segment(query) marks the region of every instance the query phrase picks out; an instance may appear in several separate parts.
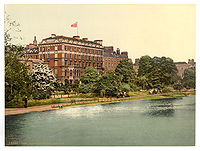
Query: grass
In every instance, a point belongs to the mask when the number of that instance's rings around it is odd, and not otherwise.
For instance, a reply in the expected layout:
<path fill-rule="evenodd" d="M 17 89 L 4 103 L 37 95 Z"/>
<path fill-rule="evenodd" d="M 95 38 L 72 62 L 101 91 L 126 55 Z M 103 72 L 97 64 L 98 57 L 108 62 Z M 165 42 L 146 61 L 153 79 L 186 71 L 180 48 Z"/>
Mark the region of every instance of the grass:
<path fill-rule="evenodd" d="M 99 98 L 94 94 L 79 94 L 75 96 L 72 96 L 68 98 L 55 98 L 39 100 L 28 100 L 28 107 L 35 106 L 48 105 L 52 104 L 67 103 L 71 103 L 71 105 L 67 105 L 63 107 L 82 105 L 95 104 L 103 103 L 107 103 L 119 101 L 130 101 L 139 100 L 154 99 L 171 98 L 182 97 L 186 96 L 190 94 L 195 94 L 195 92 L 194 91 L 190 92 L 191 91 L 185 92 L 173 92 L 166 94 L 149 95 L 148 92 L 144 92 L 129 92 L 130 97 L 126 98 L 118 98 L 118 99 L 113 97 L 111 98 Z M 15 108 L 24 106 L 24 102 L 15 102 L 15 104 L 10 104 L 12 105 L 7 107 L 15 107 Z M 98 102 L 93 102 L 96 101 L 99 100 Z M 85 102 L 83 101 L 87 101 L 87 103 Z M 91 102 L 88 102 L 89 101 Z"/>

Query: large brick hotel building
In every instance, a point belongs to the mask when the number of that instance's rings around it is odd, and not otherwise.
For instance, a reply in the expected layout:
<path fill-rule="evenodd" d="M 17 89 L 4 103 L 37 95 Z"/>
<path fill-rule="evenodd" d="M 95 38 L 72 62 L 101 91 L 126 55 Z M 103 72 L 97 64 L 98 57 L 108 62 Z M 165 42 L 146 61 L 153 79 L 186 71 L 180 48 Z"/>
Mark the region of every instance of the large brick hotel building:
<path fill-rule="evenodd" d="M 25 49 L 26 57 L 33 60 L 38 59 L 43 60 L 45 64 L 48 64 L 52 69 L 57 79 L 64 82 L 67 78 L 71 84 L 76 80 L 80 80 L 80 78 L 85 67 L 90 66 L 95 68 L 102 74 L 108 71 L 114 71 L 117 65 L 121 60 L 128 59 L 128 52 L 123 53 L 122 51 L 122 55 L 118 54 L 118 56 L 114 55 L 113 51 L 106 51 L 109 49 L 104 49 L 102 44 L 102 40 L 89 41 L 88 38 L 82 38 L 81 40 L 79 36 L 74 36 L 73 38 L 69 37 L 61 36 L 57 36 L 54 34 L 52 34 L 51 37 L 43 39 L 38 45 L 35 36 L 33 43 L 28 45 Z M 108 56 L 113 63 L 107 63 Z M 105 50 L 105 55 L 103 54 Z"/>

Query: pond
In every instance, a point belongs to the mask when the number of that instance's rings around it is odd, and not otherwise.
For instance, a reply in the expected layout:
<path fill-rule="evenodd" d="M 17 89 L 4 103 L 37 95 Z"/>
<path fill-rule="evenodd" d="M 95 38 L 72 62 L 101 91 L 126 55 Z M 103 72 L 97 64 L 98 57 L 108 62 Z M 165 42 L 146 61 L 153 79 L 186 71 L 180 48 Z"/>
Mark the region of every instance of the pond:
<path fill-rule="evenodd" d="M 5 141 L 6 145 L 51 146 L 49 145 L 58 146 L 86 146 L 90 145 L 95 146 L 125 146 L 123 145 L 132 146 L 168 146 L 166 145 L 175 146 L 191 146 L 195 144 L 195 94 L 187 97 L 170 99 L 150 100 L 144 100 L 120 102 L 114 103 L 93 105 L 83 106 L 69 107 L 61 109 L 41 112 L 34 112 L 26 114 L 5 116 L 6 128 Z"/>

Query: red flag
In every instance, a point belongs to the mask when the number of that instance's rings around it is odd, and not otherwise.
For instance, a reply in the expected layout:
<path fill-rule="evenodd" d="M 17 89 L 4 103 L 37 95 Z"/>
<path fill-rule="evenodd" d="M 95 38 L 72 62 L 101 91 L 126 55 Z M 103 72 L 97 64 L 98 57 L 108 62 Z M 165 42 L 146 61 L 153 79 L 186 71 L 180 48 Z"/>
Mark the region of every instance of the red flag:
<path fill-rule="evenodd" d="M 75 22 L 75 23 L 70 26 L 72 27 L 77 27 L 77 23 L 79 22 Z"/>

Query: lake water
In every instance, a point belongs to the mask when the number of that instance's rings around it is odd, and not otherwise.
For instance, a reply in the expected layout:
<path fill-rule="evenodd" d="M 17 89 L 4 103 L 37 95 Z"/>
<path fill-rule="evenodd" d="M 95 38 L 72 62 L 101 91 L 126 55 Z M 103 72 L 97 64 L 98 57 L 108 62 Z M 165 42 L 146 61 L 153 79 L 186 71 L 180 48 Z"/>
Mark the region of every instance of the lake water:
<path fill-rule="evenodd" d="M 5 140 L 7 145 L 46 145 L 44 146 L 53 145 L 65 146 L 95 145 L 99 146 L 104 145 L 118 145 L 116 146 L 125 145 L 142 146 L 146 145 L 150 146 L 159 145 L 180 145 L 195 145 L 195 95 L 174 99 L 151 100 L 129 101 L 116 103 L 71 107 L 55 110 L 39 112 L 34 112 L 26 114 L 6 116 L 6 136 Z"/>

